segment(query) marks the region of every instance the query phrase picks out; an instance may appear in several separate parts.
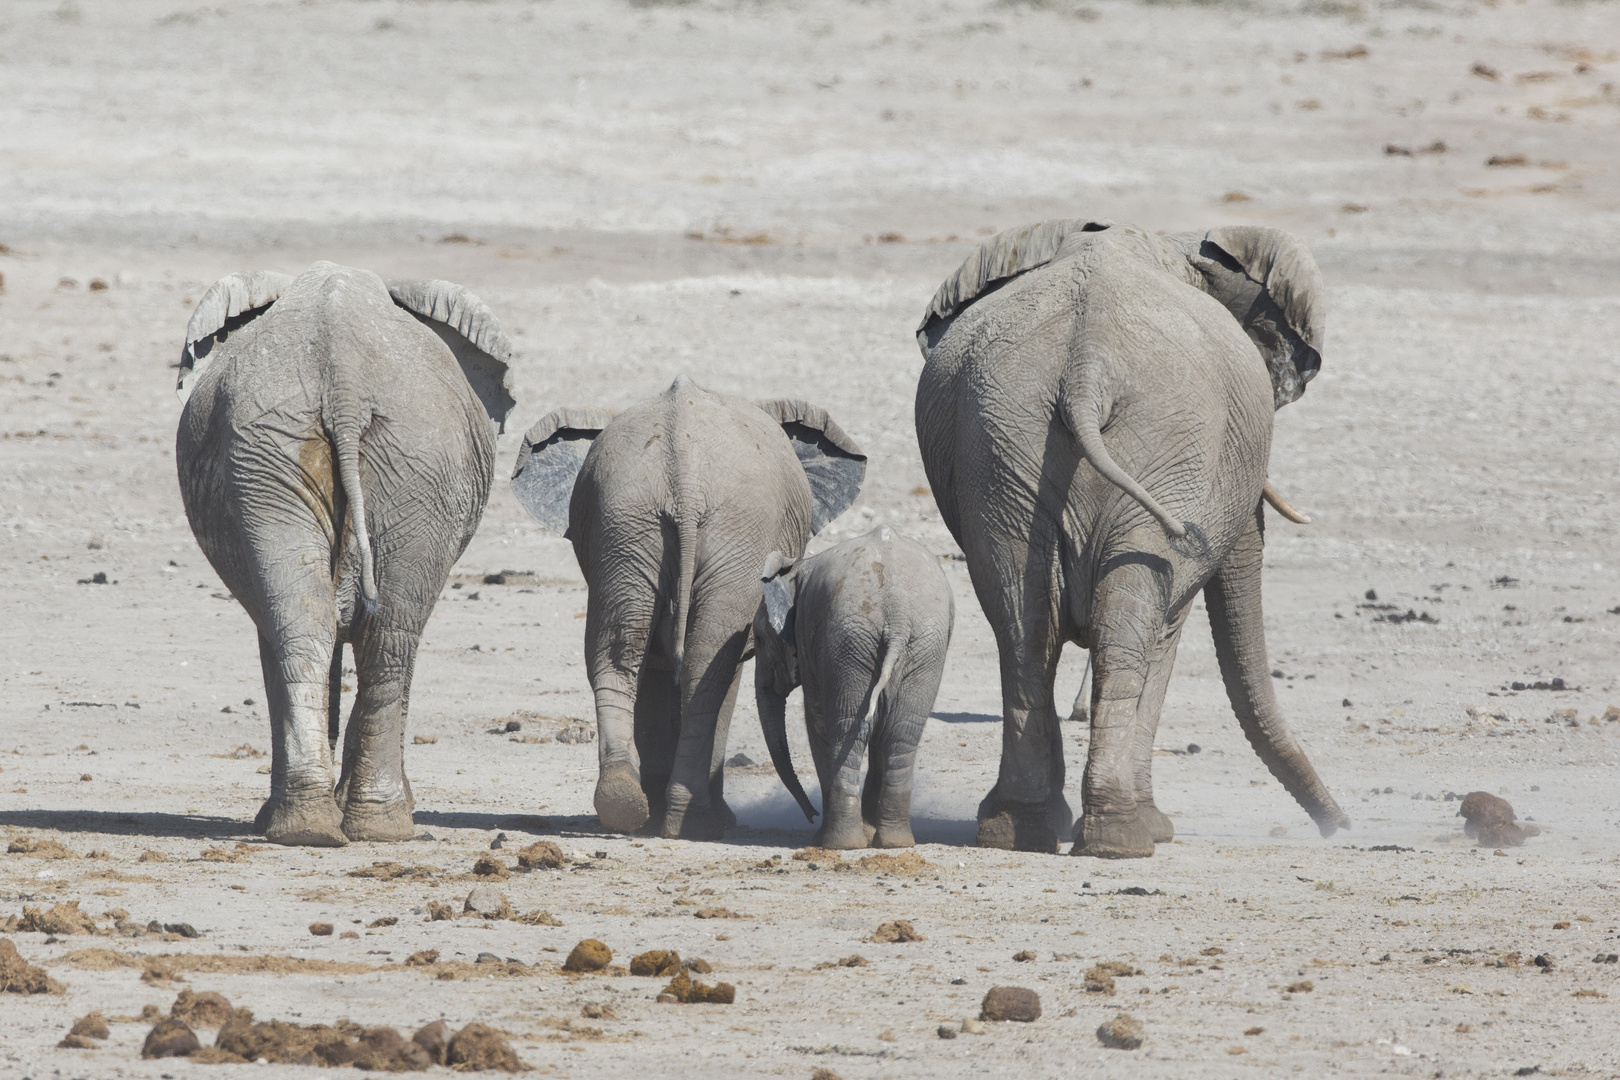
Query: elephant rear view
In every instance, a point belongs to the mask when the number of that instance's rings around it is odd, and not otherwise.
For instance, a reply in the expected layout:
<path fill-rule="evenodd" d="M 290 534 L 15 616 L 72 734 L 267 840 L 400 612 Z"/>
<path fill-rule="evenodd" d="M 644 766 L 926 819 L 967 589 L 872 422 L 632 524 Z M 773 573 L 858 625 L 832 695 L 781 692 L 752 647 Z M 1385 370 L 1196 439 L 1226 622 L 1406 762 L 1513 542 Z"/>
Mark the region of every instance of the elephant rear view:
<path fill-rule="evenodd" d="M 205 293 L 188 327 L 178 388 L 183 404 L 175 456 L 183 502 L 199 546 L 256 625 L 272 731 L 271 791 L 254 824 L 273 842 L 339 846 L 348 840 L 409 840 L 414 803 L 404 771 L 403 742 L 411 678 L 421 633 L 450 570 L 479 525 L 492 477 L 496 432 L 513 403 L 506 384 L 510 345 L 483 302 L 459 286 L 442 281 L 386 283 L 370 272 L 318 262 L 296 278 L 262 271 L 225 277 Z M 344 641 L 353 646 L 357 687 L 336 786 L 334 780 Z"/>
<path fill-rule="evenodd" d="M 794 564 L 773 551 L 763 569 L 764 597 L 754 623 L 756 696 L 762 727 L 778 774 L 810 820 L 816 816 L 792 766 L 785 726 L 785 697 L 802 684 L 806 725 L 826 816 L 814 842 L 832 849 L 911 846 L 910 808 L 917 748 L 940 685 L 954 621 L 954 598 L 936 558 L 920 545 L 884 527 Z M 870 755 L 864 791 L 860 779 L 862 760 Z"/>
<path fill-rule="evenodd" d="M 1144 857 L 1173 835 L 1172 823 L 1154 804 L 1150 773 L 1153 740 L 1184 620 L 1195 597 L 1204 594 L 1223 678 L 1242 730 L 1267 766 L 1327 835 L 1349 823 L 1288 728 L 1272 690 L 1261 606 L 1262 497 L 1283 508 L 1266 484 L 1274 411 L 1299 397 L 1321 364 L 1324 286 L 1306 245 L 1280 230 L 1239 226 L 1163 237 L 1129 226 L 1070 219 L 1019 228 L 990 239 L 939 288 L 916 335 L 926 361 L 916 397 L 916 424 L 924 465 L 944 521 L 960 545 L 1000 652 L 1004 727 L 1000 776 L 980 808 L 980 845 L 1054 851 L 1069 819 L 1053 683 L 1062 646 L 1077 642 L 1092 652 L 1091 734 L 1074 855 Z"/>
<path fill-rule="evenodd" d="M 852 503 L 864 476 L 866 458 L 824 411 L 799 400 L 780 399 L 755 403 L 710 392 L 682 375 L 662 394 L 618 414 L 592 409 L 561 409 L 531 427 L 517 461 L 512 488 L 540 524 L 571 539 L 588 588 L 584 655 L 596 702 L 600 772 L 593 801 L 603 827 L 623 833 L 639 829 L 652 818 L 664 836 L 716 840 L 735 819 L 724 804 L 722 764 L 729 722 L 761 592 L 759 568 L 771 550 L 798 556 L 808 539 Z"/>

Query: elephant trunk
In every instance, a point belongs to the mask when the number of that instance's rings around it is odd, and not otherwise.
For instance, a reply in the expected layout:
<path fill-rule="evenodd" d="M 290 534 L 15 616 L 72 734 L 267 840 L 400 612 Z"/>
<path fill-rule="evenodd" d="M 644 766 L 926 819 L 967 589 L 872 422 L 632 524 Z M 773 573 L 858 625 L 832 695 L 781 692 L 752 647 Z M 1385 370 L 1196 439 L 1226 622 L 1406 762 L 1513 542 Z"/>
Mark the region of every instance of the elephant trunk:
<path fill-rule="evenodd" d="M 1263 547 L 1257 506 L 1255 525 L 1246 531 L 1223 566 L 1205 588 L 1205 597 L 1220 669 L 1232 705 L 1243 732 L 1265 765 L 1317 824 L 1324 838 L 1351 824 L 1348 817 L 1332 797 L 1291 732 L 1278 706 L 1269 670 L 1261 600 L 1261 560 Z"/>
<path fill-rule="evenodd" d="M 785 786 L 794 797 L 810 822 L 816 821 L 817 813 L 804 791 L 793 766 L 786 728 L 786 696 L 771 688 L 761 686 L 756 688 L 756 700 L 764 738 L 777 774 Z"/>

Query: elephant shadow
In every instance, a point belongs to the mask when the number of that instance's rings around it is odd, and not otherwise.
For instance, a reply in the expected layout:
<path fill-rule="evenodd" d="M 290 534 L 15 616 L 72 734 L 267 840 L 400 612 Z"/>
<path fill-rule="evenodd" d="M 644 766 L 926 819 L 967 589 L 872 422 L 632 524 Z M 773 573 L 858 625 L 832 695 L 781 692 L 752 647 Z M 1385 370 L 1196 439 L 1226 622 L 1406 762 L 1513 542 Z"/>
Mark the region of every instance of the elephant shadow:
<path fill-rule="evenodd" d="M 998 714 L 975 713 L 969 712 L 936 712 L 930 714 L 930 719 L 950 724 L 971 723 L 998 723 L 1002 720 L 1002 716 Z"/>
<path fill-rule="evenodd" d="M 16 810 L 0 812 L 0 827 L 49 830 L 64 833 L 88 833 L 176 838 L 221 839 L 252 837 L 254 833 L 252 819 L 206 815 L 148 812 L 65 810 Z"/>

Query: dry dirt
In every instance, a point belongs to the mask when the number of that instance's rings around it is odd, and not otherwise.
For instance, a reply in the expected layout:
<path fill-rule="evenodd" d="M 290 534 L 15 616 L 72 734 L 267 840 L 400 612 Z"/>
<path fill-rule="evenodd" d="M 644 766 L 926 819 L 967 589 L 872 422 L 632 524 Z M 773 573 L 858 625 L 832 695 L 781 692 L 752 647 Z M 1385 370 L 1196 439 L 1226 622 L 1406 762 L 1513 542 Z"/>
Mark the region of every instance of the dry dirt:
<path fill-rule="evenodd" d="M 394 1027 L 487 1022 L 539 1069 L 563 1076 L 1164 1076 L 1620 1074 L 1620 965 L 1591 962 L 1620 950 L 1620 715 L 1617 512 L 1620 297 L 1620 11 L 1612 1 L 1318 0 L 1299 6 L 988 0 L 785 3 L 10 0 L 0 10 L 0 751 L 0 846 L 45 845 L 0 856 L 0 918 L 76 900 L 109 936 L 8 935 L 65 993 L 0 996 L 0 1075 L 201 1078 L 247 1067 L 140 1060 L 142 1007 L 214 990 L 264 1020 Z M 1158 736 L 1157 796 L 1179 833 L 1149 861 L 1113 863 L 972 849 L 974 806 L 992 782 L 1001 730 L 993 643 L 959 561 L 945 562 L 959 601 L 956 639 L 918 769 L 916 871 L 848 872 L 790 857 L 811 833 L 769 769 L 736 768 L 727 783 L 742 825 L 717 845 L 598 835 L 590 809 L 595 746 L 554 737 L 591 709 L 580 656 L 584 590 L 568 544 L 539 534 L 503 483 L 524 428 L 559 404 L 625 406 L 680 374 L 747 396 L 801 395 L 826 407 L 872 456 L 864 494 L 817 545 L 885 523 L 955 555 L 927 492 L 912 429 L 916 322 L 932 291 L 982 233 L 1045 217 L 1085 214 L 1174 230 L 1248 221 L 1286 226 L 1312 243 L 1331 291 L 1323 374 L 1277 421 L 1272 479 L 1316 524 L 1269 523 L 1267 614 L 1281 699 L 1355 828 L 1324 842 L 1246 747 L 1226 705 L 1202 613 L 1192 616 Z M 206 285 L 234 269 L 300 270 L 316 259 L 463 283 L 488 300 L 518 344 L 517 399 L 488 513 L 425 633 L 406 756 L 418 804 L 418 841 L 323 851 L 273 848 L 251 835 L 269 742 L 252 627 L 201 557 L 182 514 L 173 471 L 174 369 L 190 310 Z M 653 948 L 706 958 L 735 1004 L 657 1004 L 664 982 L 621 966 Z M 1498 794 L 1541 833 L 1500 855 L 1473 845 L 1447 796 Z M 554 914 L 558 927 L 461 915 L 475 863 L 502 831 L 510 909 Z M 1038 990 L 1042 1018 L 943 1040 L 995 985 Z M 597 974 L 565 975 L 560 962 L 587 937 L 621 958 Z M 100 1049 L 56 1049 L 76 1019 L 98 1010 L 112 1031 Z M 1143 1025 L 1139 1050 L 1105 1049 L 1095 1033 L 1122 1011 Z M 729 749 L 767 761 L 751 702 L 743 701 Z M 517 850 L 544 838 L 562 849 L 561 867 L 510 867 Z M 1140 971 L 1088 993 L 1084 973 L 1105 960 Z M 925 940 L 870 944 L 876 926 L 901 919 Z M 1065 742 L 1074 792 L 1087 733 L 1070 725 Z M 1058 686 L 1074 694 L 1083 660 L 1072 656 Z M 253 1076 L 321 1075 L 272 1064 Z"/>

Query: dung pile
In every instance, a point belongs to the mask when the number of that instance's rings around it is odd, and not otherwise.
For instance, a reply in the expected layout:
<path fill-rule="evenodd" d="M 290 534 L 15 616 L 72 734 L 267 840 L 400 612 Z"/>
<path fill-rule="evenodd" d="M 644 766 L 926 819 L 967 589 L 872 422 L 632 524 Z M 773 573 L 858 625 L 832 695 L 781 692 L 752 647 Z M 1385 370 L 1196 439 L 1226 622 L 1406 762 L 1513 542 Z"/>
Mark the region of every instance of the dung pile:
<path fill-rule="evenodd" d="M 925 941 L 925 937 L 916 931 L 908 920 L 897 920 L 880 924 L 868 940 L 874 943 L 903 943 Z"/>
<path fill-rule="evenodd" d="M 236 1015 L 236 1011 L 225 997 L 217 992 L 207 991 L 196 993 L 188 989 L 182 989 L 171 1006 L 170 1015 L 185 1022 L 193 1028 L 219 1028 Z"/>
<path fill-rule="evenodd" d="M 425 1026 L 408 1041 L 392 1026 L 365 1027 L 342 1020 L 335 1026 L 320 1024 L 305 1025 L 276 1021 L 254 1022 L 248 1010 L 233 1010 L 223 1024 L 212 1047 L 201 1047 L 192 1028 L 178 1016 L 160 1020 L 148 1035 L 143 1050 L 143 1058 L 184 1057 L 194 1064 L 238 1064 L 256 1062 L 334 1067 L 351 1066 L 362 1070 L 391 1072 L 424 1071 L 435 1065 L 448 1065 L 459 1071 L 489 1070 L 515 1072 L 528 1069 L 500 1032 L 476 1021 L 452 1035 L 441 1020 Z M 196 995 L 187 1003 L 202 1009 L 205 995 Z"/>
<path fill-rule="evenodd" d="M 80 934 L 96 934 L 98 929 L 94 919 L 87 913 L 80 911 L 77 900 L 54 905 L 47 912 L 37 908 L 25 907 L 21 916 L 17 921 L 13 930 L 23 932 L 36 932 L 64 936 Z"/>
<path fill-rule="evenodd" d="M 605 944 L 595 939 L 584 939 L 575 946 L 565 961 L 562 969 L 567 972 L 588 972 L 601 970 L 611 962 L 613 953 Z"/>
<path fill-rule="evenodd" d="M 1040 1018 L 1042 1011 L 1038 994 L 1028 988 L 999 986 L 991 988 L 986 994 L 981 1004 L 980 1019 L 986 1021 L 1003 1021 L 1032 1022 Z"/>
<path fill-rule="evenodd" d="M 647 977 L 672 977 L 682 969 L 681 959 L 677 951 L 670 950 L 651 950 L 638 955 L 632 959 L 629 970 L 631 975 Z"/>
<path fill-rule="evenodd" d="M 30 965 L 22 958 L 9 938 L 0 938 L 0 993 L 30 994 L 51 993 L 61 993 L 65 990 L 62 985 L 49 977 L 43 969 Z"/>
<path fill-rule="evenodd" d="M 667 986 L 660 991 L 657 1000 L 661 1003 L 678 1003 L 683 1004 L 706 1003 L 730 1005 L 735 1001 L 735 987 L 731 984 L 723 982 L 711 985 L 694 981 L 686 969 L 680 968 Z"/>
<path fill-rule="evenodd" d="M 1125 1013 L 1119 1013 L 1115 1017 L 1099 1026 L 1096 1034 L 1102 1045 L 1109 1048 L 1129 1050 L 1138 1049 L 1142 1044 L 1145 1033 L 1145 1028 L 1141 1021 Z"/>
<path fill-rule="evenodd" d="M 106 1040 L 110 1034 L 106 1021 L 99 1011 L 93 1011 L 75 1022 L 68 1033 L 58 1044 L 58 1048 L 85 1049 L 96 1049 L 99 1044 L 97 1040 Z"/>
<path fill-rule="evenodd" d="M 1516 823 L 1514 809 L 1506 800 L 1483 791 L 1473 791 L 1463 798 L 1458 815 L 1465 819 L 1465 832 L 1471 837 L 1477 838 L 1480 847 L 1521 846 L 1527 837 L 1539 835 L 1540 829 L 1533 825 L 1521 826 Z"/>

